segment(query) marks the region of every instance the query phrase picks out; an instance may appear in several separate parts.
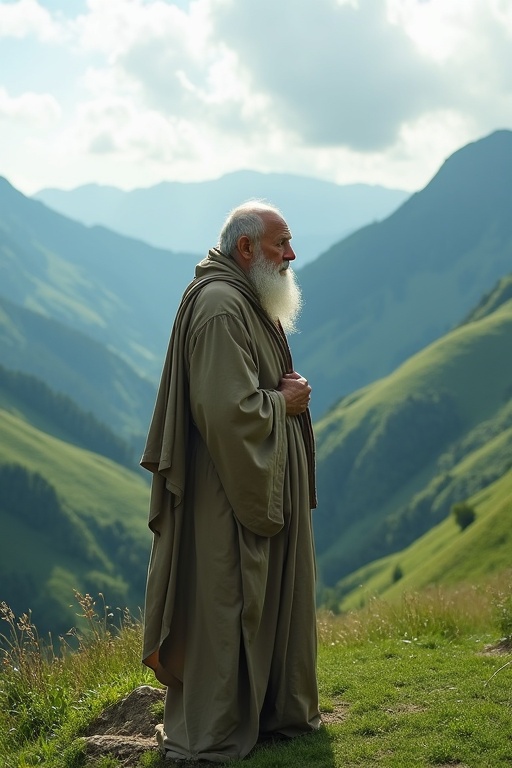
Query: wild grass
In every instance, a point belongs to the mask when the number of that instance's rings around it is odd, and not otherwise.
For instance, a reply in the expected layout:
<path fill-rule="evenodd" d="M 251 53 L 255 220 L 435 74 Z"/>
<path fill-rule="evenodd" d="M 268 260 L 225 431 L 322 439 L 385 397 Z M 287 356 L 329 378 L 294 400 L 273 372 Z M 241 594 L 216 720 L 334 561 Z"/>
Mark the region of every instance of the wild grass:
<path fill-rule="evenodd" d="M 249 768 L 267 768 L 292 765 L 301 768 L 337 768 L 379 766 L 386 768 L 449 766 L 461 768 L 499 768 L 512 762 L 510 660 L 512 652 L 512 570 L 480 586 L 462 585 L 456 588 L 434 588 L 418 593 L 405 593 L 400 601 L 373 600 L 360 610 L 337 616 L 323 612 L 318 617 L 320 694 L 325 726 L 318 734 L 289 743 L 259 748 L 242 762 L 232 763 Z M 97 600 L 77 593 L 77 630 L 53 643 L 50 638 L 40 639 L 29 615 L 16 617 L 4 602 L 0 608 L 0 617 L 4 623 L 0 685 L 0 765 L 4 768 L 22 768 L 39 764 L 51 768 L 77 768 L 88 765 L 78 737 L 104 708 L 142 684 L 156 684 L 151 674 L 140 664 L 141 622 L 126 613 L 112 612 L 101 596 Z M 155 768 L 164 765 L 157 752 L 148 752 L 137 765 Z M 118 764 L 112 757 L 95 763 L 96 768 L 112 768 Z"/>
<path fill-rule="evenodd" d="M 404 639 L 431 636 L 436 636 L 450 640 L 469 635 L 488 632 L 492 625 L 504 635 L 512 634 L 512 627 L 509 623 L 512 613 L 512 576 L 502 576 L 482 586 L 464 584 L 456 587 L 430 587 L 419 593 L 405 592 L 399 601 L 390 601 L 371 597 L 366 606 L 358 610 L 335 616 L 328 612 L 319 612 L 318 619 L 319 638 L 321 643 L 350 645 L 394 637 Z"/>
<path fill-rule="evenodd" d="M 150 675 L 140 665 L 141 624 L 127 612 L 114 614 L 99 594 L 99 604 L 89 595 L 75 594 L 78 608 L 77 627 L 55 643 L 51 637 L 41 639 L 28 613 L 16 618 L 6 603 L 0 604 L 0 617 L 5 622 L 6 630 L 0 635 L 2 660 L 0 679 L 0 765 L 7 768 L 36 764 L 68 766 L 60 753 L 86 725 L 106 707 L 139 685 L 150 680 Z"/>

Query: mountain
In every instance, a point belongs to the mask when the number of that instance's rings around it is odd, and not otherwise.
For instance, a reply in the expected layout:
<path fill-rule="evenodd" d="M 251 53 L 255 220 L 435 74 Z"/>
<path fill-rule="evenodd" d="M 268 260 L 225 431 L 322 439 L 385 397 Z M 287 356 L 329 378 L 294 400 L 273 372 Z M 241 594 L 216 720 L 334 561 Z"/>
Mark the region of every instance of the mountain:
<path fill-rule="evenodd" d="M 154 380 L 158 378 L 173 316 L 184 288 L 190 279 L 198 257 L 187 254 L 171 253 L 111 232 L 102 227 L 87 227 L 70 220 L 18 192 L 5 179 L 0 179 L 0 296 L 27 309 L 58 321 L 85 334 L 118 354 L 143 375 Z"/>
<path fill-rule="evenodd" d="M 482 584 L 488 576 L 509 570 L 512 557 L 512 536 L 510 522 L 512 514 L 512 469 L 495 482 L 470 497 L 467 501 L 476 513 L 475 522 L 462 531 L 457 526 L 452 516 L 446 518 L 404 550 L 373 562 L 340 581 L 333 590 L 328 590 L 328 602 L 335 611 L 357 608 L 371 597 L 380 596 L 393 601 L 407 592 L 417 591 L 436 585 Z"/>
<path fill-rule="evenodd" d="M 477 498 L 477 522 L 450 544 L 454 550 L 480 530 L 491 540 L 492 525 L 483 526 L 483 509 L 512 467 L 512 222 L 508 213 L 512 199 L 512 134 L 504 130 L 460 150 L 448 160 L 430 184 L 386 220 L 353 234 L 299 272 L 306 301 L 302 333 L 291 339 L 297 369 L 309 375 L 321 418 L 316 420 L 319 509 L 313 514 L 322 592 L 344 604 L 355 595 L 355 579 L 389 579 L 389 569 L 400 565 L 404 584 L 413 577 L 411 548 L 437 528 L 445 530 L 452 503 Z M 14 600 L 16 610 L 31 607 L 39 627 L 72 625 L 69 607 L 71 589 L 105 594 L 110 603 L 141 605 L 149 539 L 146 525 L 148 486 L 139 473 L 123 465 L 111 432 L 137 446 L 147 424 L 172 317 L 196 257 L 162 251 L 98 227 L 91 228 L 69 220 L 0 181 L 0 364 L 12 370 L 0 374 L 0 522 L 7 538 L 0 566 L 0 599 Z M 106 424 L 100 447 L 88 439 L 85 412 L 90 410 L 95 440 Z M 69 422 L 54 413 L 62 405 L 73 416 Z M 456 554 L 451 554 L 451 572 L 456 575 Z M 491 508 L 508 512 L 506 505 Z"/>
<path fill-rule="evenodd" d="M 317 424 L 319 508 L 314 515 L 321 583 L 320 598 L 343 606 L 361 598 L 361 582 L 370 591 L 385 593 L 393 587 L 397 566 L 405 585 L 423 585 L 440 577 L 444 567 L 453 579 L 472 576 L 467 547 L 470 543 L 474 573 L 484 572 L 510 561 L 509 521 L 501 518 L 509 513 L 512 484 L 512 300 L 512 275 L 502 279 L 461 326 L 410 359 L 391 375 L 348 397 Z M 0 525 L 4 533 L 4 554 L 0 563 L 0 600 L 5 600 L 18 614 L 29 609 L 41 631 L 63 632 L 77 620 L 70 606 L 72 590 L 105 595 L 110 606 L 128 606 L 134 612 L 142 603 L 149 544 L 146 522 L 149 488 L 138 474 L 81 446 L 75 423 L 57 422 L 48 388 L 29 377 L 0 370 Z M 474 497 L 478 520 L 461 536 L 448 515 L 453 502 Z M 429 556 L 427 569 L 418 558 L 421 545 Z"/>
<path fill-rule="evenodd" d="M 156 391 L 155 385 L 147 379 L 141 376 L 122 358 L 98 342 L 58 321 L 14 304 L 0 297 L 0 363 L 9 369 L 32 375 L 46 383 L 52 389 L 71 398 L 85 411 L 93 414 L 135 447 L 137 455 L 141 454 L 143 436 L 147 429 Z"/>
<path fill-rule="evenodd" d="M 501 477 L 512 468 L 512 282 L 511 275 L 502 279 L 464 323 L 406 361 L 391 374 L 347 396 L 316 424 L 319 506 L 314 518 L 318 563 L 324 585 L 330 587 L 367 564 L 402 550 L 444 519 L 454 503 L 463 501 Z"/>
<path fill-rule="evenodd" d="M 499 131 L 452 154 L 427 187 L 410 198 L 386 220 L 362 228 L 298 271 L 305 301 L 300 332 L 290 339 L 296 369 L 306 374 L 313 385 L 312 412 L 316 420 L 341 397 L 388 373 L 398 364 L 460 322 L 495 281 L 512 269 L 512 131 Z M 154 383 L 158 378 L 172 320 L 181 294 L 190 277 L 197 257 L 169 253 L 109 232 L 101 227 L 88 228 L 55 213 L 38 201 L 29 200 L 4 182 L 0 187 L 0 295 L 73 326 L 115 351 Z M 328 214 L 340 220 L 341 210 L 332 206 Z"/>
<path fill-rule="evenodd" d="M 0 600 L 8 603 L 17 615 L 30 610 L 41 634 L 63 634 L 77 623 L 73 601 L 73 589 L 96 597 L 102 592 L 114 612 L 127 606 L 136 615 L 142 605 L 150 542 L 146 523 L 149 493 L 148 485 L 139 475 L 109 459 L 60 439 L 32 425 L 26 416 L 34 417 L 21 407 L 19 402 L 8 405 L 4 391 L 0 411 L 0 526 L 2 530 L 2 556 L 0 560 Z"/>
<path fill-rule="evenodd" d="M 250 198 L 265 198 L 283 209 L 294 236 L 294 246 L 302 264 L 312 260 L 347 234 L 370 222 L 386 217 L 410 195 L 405 191 L 361 184 L 343 186 L 313 178 L 295 175 L 238 171 L 211 181 L 184 183 L 167 181 L 148 188 L 125 191 L 112 187 L 88 185 L 71 190 L 45 189 L 33 196 L 64 215 L 88 225 L 99 224 L 162 248 L 204 254 L 214 245 L 222 223 L 230 209 Z"/>
<path fill-rule="evenodd" d="M 312 409 L 316 419 L 340 398 L 391 372 L 400 363 L 459 323 L 498 279 L 512 270 L 512 131 L 500 131 L 464 147 L 449 158 L 425 189 L 415 194 L 384 221 L 367 226 L 335 245 L 312 264 L 307 265 L 299 272 L 305 303 L 300 325 L 302 332 L 291 339 L 296 369 L 306 374 L 313 387 Z"/>
<path fill-rule="evenodd" d="M 90 413 L 86 413 L 68 396 L 55 392 L 42 381 L 33 376 L 16 371 L 12 371 L 0 366 L 0 406 L 16 414 L 23 413 L 33 425 L 54 436 L 112 459 L 122 465 L 133 469 L 136 465 L 136 459 L 132 447 Z"/>

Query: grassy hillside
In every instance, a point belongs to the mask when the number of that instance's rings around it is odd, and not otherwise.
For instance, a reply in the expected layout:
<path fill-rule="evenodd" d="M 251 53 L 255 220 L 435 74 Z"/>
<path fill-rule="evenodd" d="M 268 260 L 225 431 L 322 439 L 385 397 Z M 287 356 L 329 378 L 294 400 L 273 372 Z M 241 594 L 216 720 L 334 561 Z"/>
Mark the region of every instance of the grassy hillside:
<path fill-rule="evenodd" d="M 156 389 L 153 383 L 141 376 L 118 355 L 109 350 L 102 344 L 60 322 L 23 308 L 0 297 L 0 363 L 5 367 L 34 375 L 49 385 L 54 391 L 68 395 L 84 410 L 92 413 L 116 432 L 136 445 L 137 456 L 141 453 L 142 438 L 149 422 Z"/>
<path fill-rule="evenodd" d="M 373 596 L 382 596 L 390 600 L 398 599 L 406 591 L 417 591 L 432 585 L 450 586 L 463 582 L 481 583 L 491 575 L 498 574 L 510 567 L 512 560 L 512 471 L 508 470 L 501 478 L 467 499 L 476 512 L 476 520 L 462 532 L 450 515 L 407 548 L 360 569 L 342 581 L 332 590 L 330 604 L 344 610 L 357 607 Z M 396 580 L 397 566 L 402 576 Z"/>
<path fill-rule="evenodd" d="M 245 759 L 233 761 L 233 768 L 370 768 L 432 768 L 436 766 L 475 768 L 508 768 L 511 762 L 510 723 L 510 650 L 512 637 L 511 574 L 505 572 L 483 585 L 406 594 L 401 602 L 374 601 L 365 609 L 336 617 L 321 613 L 318 622 L 319 649 L 318 678 L 323 726 L 317 733 L 291 740 L 277 740 L 258 745 Z M 111 630 L 103 615 L 102 603 L 82 598 L 81 607 L 89 617 L 88 635 L 81 635 L 79 650 L 63 657 L 45 654 L 34 640 L 34 628 L 26 624 L 22 646 L 14 615 L 0 608 L 11 642 L 0 671 L 0 763 L 5 768 L 37 765 L 55 768 L 134 766 L 161 768 L 171 763 L 158 753 L 153 727 L 162 720 L 164 691 L 140 662 L 141 624 L 128 620 L 119 632 Z"/>
<path fill-rule="evenodd" d="M 342 400 L 316 426 L 318 446 L 318 486 L 320 506 L 315 515 L 315 530 L 320 569 L 324 583 L 330 586 L 365 564 L 402 549 L 446 517 L 453 503 L 465 499 L 503 475 L 512 464 L 512 301 L 497 302 L 497 308 L 478 319 L 461 326 L 410 359 L 392 374 Z"/>
<path fill-rule="evenodd" d="M 296 369 L 303 371 L 313 385 L 312 407 L 315 418 L 322 416 L 342 394 L 348 394 L 389 373 L 399 364 L 458 324 L 493 286 L 497 280 L 512 271 L 512 131 L 499 131 L 486 138 L 462 148 L 448 159 L 426 188 L 414 195 L 384 221 L 365 227 L 334 246 L 317 260 L 299 271 L 306 304 L 300 321 L 301 333 L 291 338 Z"/>
<path fill-rule="evenodd" d="M 67 443 L 37 429 L 18 415 L 0 409 L 0 472 L 10 467 L 22 468 L 36 478 L 38 485 L 54 491 L 57 502 L 51 510 L 35 503 L 22 513 L 20 497 L 10 502 L 4 489 L 0 503 L 0 524 L 3 532 L 3 548 L 0 563 L 0 599 L 12 604 L 19 612 L 32 609 L 34 618 L 43 630 L 65 631 L 76 619 L 71 608 L 73 589 L 91 593 L 103 592 L 110 605 L 130 606 L 135 612 L 142 602 L 149 543 L 147 527 L 148 486 L 139 475 L 103 457 Z"/>
<path fill-rule="evenodd" d="M 173 315 L 185 286 L 191 278 L 198 257 L 154 248 L 140 241 L 121 236 L 102 227 L 86 227 L 51 210 L 41 203 L 26 197 L 16 190 L 4 179 L 0 179 L 0 296 L 23 307 L 58 321 L 70 328 L 77 330 L 117 353 L 145 376 L 156 379 L 159 375 Z M 101 374 L 101 369 L 95 369 L 90 375 Z M 12 368 L 22 367 L 13 363 Z"/>
<path fill-rule="evenodd" d="M 73 400 L 65 395 L 56 393 L 43 382 L 35 377 L 19 372 L 11 371 L 0 365 L 0 407 L 13 413 L 23 415 L 29 422 L 43 431 L 73 444 L 100 454 L 132 469 L 136 467 L 135 453 L 128 444 L 91 414 L 80 409 Z"/>

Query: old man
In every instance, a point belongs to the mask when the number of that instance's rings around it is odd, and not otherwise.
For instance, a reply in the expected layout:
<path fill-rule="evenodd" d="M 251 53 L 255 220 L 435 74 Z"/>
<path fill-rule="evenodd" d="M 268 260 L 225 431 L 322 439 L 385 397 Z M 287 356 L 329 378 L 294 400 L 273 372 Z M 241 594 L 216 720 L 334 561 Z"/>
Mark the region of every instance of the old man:
<path fill-rule="evenodd" d="M 198 266 L 177 312 L 142 463 L 153 475 L 149 525 L 154 534 L 146 592 L 143 660 L 167 688 L 161 746 L 167 758 L 222 762 L 246 756 L 260 739 L 295 737 L 320 727 L 316 674 L 315 567 L 311 512 L 315 506 L 314 443 L 308 406 L 311 390 L 307 380 L 294 371 L 285 332 L 293 331 L 302 299 L 290 264 L 295 258 L 289 229 L 278 208 L 253 200 L 233 210 L 223 225 L 218 244 Z"/>

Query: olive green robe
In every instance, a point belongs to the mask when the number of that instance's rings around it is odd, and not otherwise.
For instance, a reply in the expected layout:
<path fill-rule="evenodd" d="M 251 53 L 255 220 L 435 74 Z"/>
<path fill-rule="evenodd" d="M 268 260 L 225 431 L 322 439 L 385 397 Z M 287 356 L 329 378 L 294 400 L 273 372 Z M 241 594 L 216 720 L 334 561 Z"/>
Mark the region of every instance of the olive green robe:
<path fill-rule="evenodd" d="M 142 464 L 153 473 L 149 524 L 154 535 L 146 592 L 143 658 L 167 689 L 164 723 L 168 756 L 219 762 L 246 756 L 262 734 L 298 735 L 320 727 L 316 677 L 315 565 L 310 508 L 315 507 L 314 448 L 309 412 L 300 417 L 286 416 L 285 398 L 276 388 L 284 373 L 293 371 L 285 335 L 265 314 L 245 274 L 233 260 L 213 249 L 196 270 L 196 278 L 186 291 L 176 317 Z"/>

